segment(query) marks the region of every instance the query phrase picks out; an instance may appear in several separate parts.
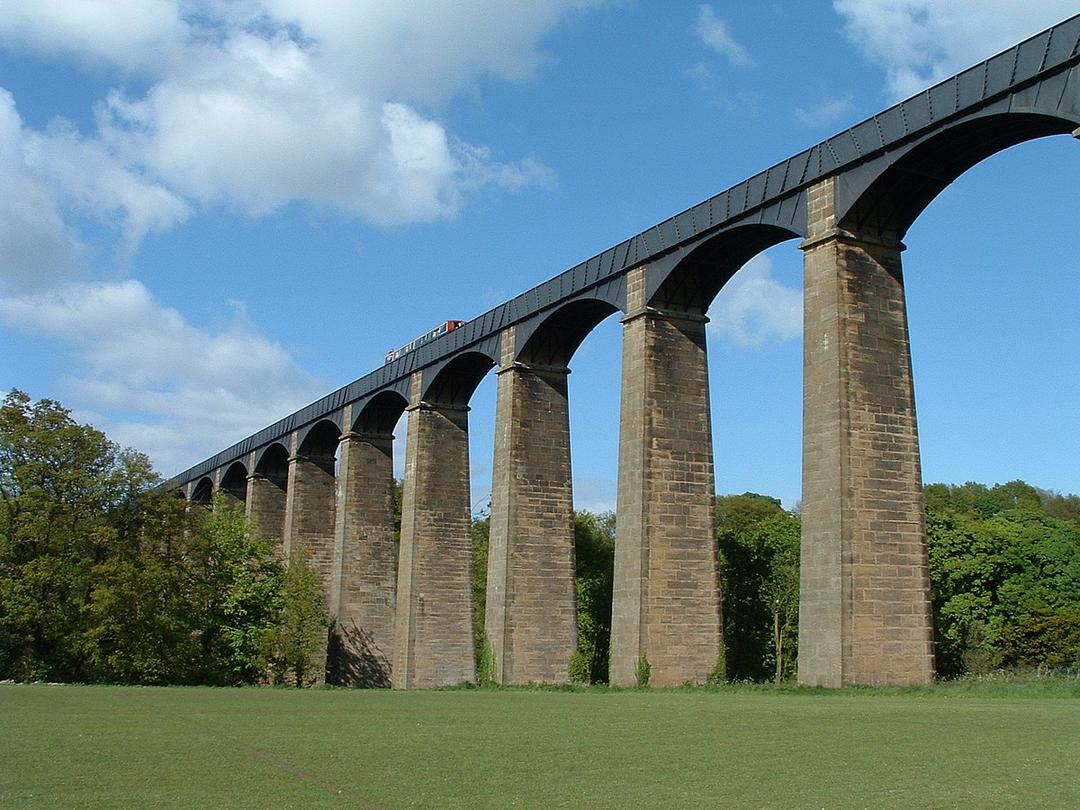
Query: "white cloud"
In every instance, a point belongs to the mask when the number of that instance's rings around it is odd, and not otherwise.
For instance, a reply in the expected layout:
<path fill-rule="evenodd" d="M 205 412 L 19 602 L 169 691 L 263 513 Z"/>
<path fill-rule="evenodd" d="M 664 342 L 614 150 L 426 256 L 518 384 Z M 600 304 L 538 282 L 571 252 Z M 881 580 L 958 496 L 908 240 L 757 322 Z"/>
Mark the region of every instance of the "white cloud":
<path fill-rule="evenodd" d="M 148 231 L 167 228 L 183 220 L 191 213 L 187 204 L 168 189 L 123 166 L 102 141 L 82 138 L 63 122 L 56 122 L 41 133 L 24 127 L 11 94 L 0 87 L 0 185 L 5 191 L 0 197 L 0 286 L 14 291 L 44 286 L 77 273 L 87 253 L 79 237 L 64 219 L 72 211 L 108 225 L 114 225 L 121 236 L 120 256 L 128 257 Z"/>
<path fill-rule="evenodd" d="M 134 3 L 129 0 L 0 0 L 0 44 L 38 55 L 53 57 L 74 57 L 92 65 L 100 64 L 117 65 L 130 70 L 147 68 L 161 61 L 184 35 L 186 26 L 180 19 L 181 6 L 171 0 L 140 0 Z"/>
<path fill-rule="evenodd" d="M 834 0 L 834 8 L 845 20 L 844 32 L 870 61 L 886 69 L 888 94 L 895 99 L 907 97 L 1077 13 L 1076 0 L 910 0 Z"/>
<path fill-rule="evenodd" d="M 540 39 L 569 14 L 600 6 L 607 0 L 550 0 L 540 3 L 529 0 L 418 0 L 406 3 L 381 0 L 326 0 L 317 4 L 303 0 L 266 0 L 258 4 L 274 19 L 289 22 L 318 44 L 318 59 L 328 75 L 338 76 L 355 87 L 382 89 L 382 99 L 406 99 L 424 104 L 440 103 L 473 84 L 478 77 L 492 76 L 511 81 L 525 81 L 546 58 L 539 48 Z"/>
<path fill-rule="evenodd" d="M 65 204 L 85 215 L 118 226 L 122 237 L 121 256 L 130 258 L 146 234 L 153 230 L 166 230 L 187 219 L 191 212 L 190 205 L 165 186 L 140 172 L 129 168 L 100 140 L 83 138 L 69 126 L 60 122 L 43 132 L 28 132 L 23 142 L 27 164 L 37 175 L 58 191 Z"/>
<path fill-rule="evenodd" d="M 201 208 L 221 205 L 258 217 L 295 201 L 338 210 L 376 224 L 428 221 L 455 216 L 471 192 L 552 184 L 552 172 L 533 158 L 505 161 L 486 148 L 455 137 L 430 111 L 489 76 L 521 82 L 545 60 L 540 45 L 543 36 L 568 15 L 606 0 L 552 0 L 542 3 L 483 0 L 418 0 L 409 4 L 348 0 L 150 0 L 133 6 L 123 0 L 0 0 L 0 47 L 112 70 L 108 75 L 141 77 L 142 85 L 116 87 L 96 108 L 97 130 L 83 134 L 61 121 L 43 132 L 22 133 L 28 157 L 42 187 L 73 210 L 107 217 L 120 225 L 122 255 L 131 253 L 149 230 L 170 228 Z M 14 228 L 15 214 L 0 210 L 0 228 Z M 57 221 L 53 237 L 65 231 Z"/>
<path fill-rule="evenodd" d="M 709 311 L 710 322 L 709 329 L 719 337 L 741 347 L 759 347 L 770 342 L 781 342 L 799 337 L 802 332 L 802 291 L 786 287 L 773 277 L 771 261 L 768 256 L 759 255 L 746 264 L 719 293 Z"/>
<path fill-rule="evenodd" d="M 700 6 L 696 27 L 696 31 L 701 40 L 712 49 L 729 60 L 736 67 L 748 68 L 753 66 L 754 62 L 746 48 L 733 37 L 729 31 L 725 21 L 717 17 L 710 4 L 704 4 Z"/>
<path fill-rule="evenodd" d="M 39 285 L 42 280 L 73 275 L 85 249 L 78 237 L 64 223 L 60 203 L 55 190 L 29 168 L 25 153 L 25 134 L 11 94 L 0 87 L 0 189 L 4 189 L 0 196 L 0 288 L 23 290 Z"/>
<path fill-rule="evenodd" d="M 243 316 L 242 309 L 232 304 L 235 315 L 226 328 L 216 332 L 203 331 L 188 323 L 179 312 L 156 302 L 148 289 L 135 279 L 122 282 L 68 283 L 47 292 L 0 297 L 0 325 L 52 342 L 73 352 L 81 372 L 62 381 L 81 418 L 93 421 L 119 443 L 138 447 L 148 453 L 159 470 L 167 475 L 232 443 L 314 399 L 322 387 L 302 370 L 282 347 L 259 333 Z"/>
<path fill-rule="evenodd" d="M 821 127 L 833 125 L 852 110 L 854 105 L 853 98 L 850 94 L 844 97 L 825 99 L 815 103 L 796 108 L 795 117 L 803 125 L 809 127 Z"/>

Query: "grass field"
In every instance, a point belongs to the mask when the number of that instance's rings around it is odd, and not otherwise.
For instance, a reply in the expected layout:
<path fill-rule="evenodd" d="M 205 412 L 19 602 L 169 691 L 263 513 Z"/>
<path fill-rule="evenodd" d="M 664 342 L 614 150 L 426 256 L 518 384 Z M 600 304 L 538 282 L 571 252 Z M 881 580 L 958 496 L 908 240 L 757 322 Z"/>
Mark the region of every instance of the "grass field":
<path fill-rule="evenodd" d="M 1080 807 L 1080 679 L 1030 684 L 964 684 L 919 690 L 776 690 L 739 687 L 715 690 L 603 691 L 460 690 L 437 692 L 97 687 L 30 685 L 0 685 L 0 807 L 51 807 L 512 807 Z"/>

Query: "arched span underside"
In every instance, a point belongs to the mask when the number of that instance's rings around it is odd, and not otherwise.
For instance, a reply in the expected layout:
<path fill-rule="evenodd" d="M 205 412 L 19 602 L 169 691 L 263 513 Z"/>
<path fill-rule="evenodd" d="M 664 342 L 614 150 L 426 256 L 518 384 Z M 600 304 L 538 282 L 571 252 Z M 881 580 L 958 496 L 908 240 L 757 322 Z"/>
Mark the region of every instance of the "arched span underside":
<path fill-rule="evenodd" d="M 283 489 L 287 489 L 289 451 L 282 443 L 273 443 L 262 450 L 256 455 L 255 474 L 265 478 Z"/>
<path fill-rule="evenodd" d="M 408 404 L 407 400 L 399 392 L 392 390 L 387 390 L 379 393 L 366 402 L 354 417 L 351 428 L 354 432 L 367 435 L 379 435 L 384 436 L 391 435 L 397 423 Z"/>
<path fill-rule="evenodd" d="M 423 401 L 433 405 L 452 407 L 466 407 L 474 392 L 484 377 L 495 365 L 495 360 L 487 354 L 473 351 L 457 355 L 441 366 L 431 376 L 430 380 L 426 379 L 421 395 Z"/>
<path fill-rule="evenodd" d="M 603 321 L 619 309 L 608 301 L 594 298 L 586 298 L 571 302 L 547 315 L 518 341 L 519 348 L 514 355 L 516 360 L 531 366 L 565 368 L 576 351 L 587 336 Z"/>
<path fill-rule="evenodd" d="M 1010 112 L 975 117 L 938 132 L 910 148 L 903 156 L 893 161 L 856 196 L 859 188 L 849 186 L 847 193 L 855 199 L 839 200 L 838 213 L 841 227 L 863 235 L 873 235 L 885 240 L 901 239 L 925 208 L 950 184 L 968 170 L 988 157 L 1024 142 L 1038 138 L 1072 133 L 1080 123 L 1072 118 L 1029 112 Z"/>
<path fill-rule="evenodd" d="M 240 461 L 234 463 L 230 466 L 221 480 L 220 488 L 223 492 L 237 500 L 242 502 L 246 500 L 247 490 L 247 482 L 248 472 L 246 466 Z"/>
<path fill-rule="evenodd" d="M 208 477 L 204 477 L 197 482 L 193 489 L 191 497 L 191 503 L 209 507 L 212 501 L 214 487 L 212 480 Z"/>
<path fill-rule="evenodd" d="M 326 415 L 321 419 L 298 429 L 296 439 L 298 450 L 301 454 L 309 455 L 318 443 L 327 444 L 325 436 L 336 431 L 336 436 L 340 437 L 344 427 L 341 410 L 340 409 Z M 312 433 L 317 433 L 316 437 L 309 440 Z"/>
<path fill-rule="evenodd" d="M 656 285 L 656 289 L 647 304 L 663 310 L 703 314 L 722 288 L 746 262 L 765 250 L 784 241 L 800 237 L 800 233 L 776 225 L 754 224 L 723 231 L 704 241 L 685 256 L 660 278 L 652 279 L 650 286 Z"/>
<path fill-rule="evenodd" d="M 298 447 L 298 455 L 306 458 L 318 465 L 330 474 L 334 473 L 335 457 L 341 435 L 341 429 L 335 422 L 328 419 L 317 423 L 308 431 Z"/>

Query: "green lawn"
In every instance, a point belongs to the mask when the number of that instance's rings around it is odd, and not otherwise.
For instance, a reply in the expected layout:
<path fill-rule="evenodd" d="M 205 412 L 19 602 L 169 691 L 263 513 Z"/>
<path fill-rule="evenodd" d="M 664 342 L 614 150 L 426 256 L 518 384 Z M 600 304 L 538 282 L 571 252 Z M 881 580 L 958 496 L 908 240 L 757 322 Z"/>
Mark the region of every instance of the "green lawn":
<path fill-rule="evenodd" d="M 775 691 L 758 689 L 619 691 L 464 690 L 437 692 L 93 687 L 0 685 L 0 807 L 506 807 L 1080 807 L 1080 680 L 1055 685 L 938 687 L 926 690 Z"/>

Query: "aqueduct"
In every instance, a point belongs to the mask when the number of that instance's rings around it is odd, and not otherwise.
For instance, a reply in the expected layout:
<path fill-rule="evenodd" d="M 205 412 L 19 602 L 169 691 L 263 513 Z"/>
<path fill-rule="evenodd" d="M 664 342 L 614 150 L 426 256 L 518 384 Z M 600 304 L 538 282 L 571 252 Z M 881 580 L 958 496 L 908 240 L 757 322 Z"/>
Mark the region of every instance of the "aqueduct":
<path fill-rule="evenodd" d="M 901 262 L 902 239 L 919 214 L 948 184 L 982 159 L 1026 140 L 1058 134 L 1080 136 L 1080 16 L 1073 17 L 597 255 L 275 423 L 172 479 L 192 502 L 207 503 L 216 489 L 241 502 L 262 531 L 281 538 L 285 553 L 302 543 L 325 586 L 338 630 L 331 665 L 341 683 L 408 687 L 436 686 L 475 679 L 470 594 L 469 399 L 489 370 L 497 374 L 495 451 L 485 626 L 500 683 L 563 682 L 575 643 L 574 566 L 567 383 L 568 363 L 585 336 L 611 313 L 621 313 L 623 341 L 615 575 L 610 674 L 613 684 L 633 684 L 637 662 L 646 657 L 656 686 L 704 681 L 721 655 L 720 600 L 713 521 L 714 482 L 704 324 L 707 306 L 743 263 L 774 244 L 797 237 L 804 254 L 803 520 L 798 678 L 802 684 L 919 684 L 933 679 L 934 659 L 919 451 Z M 392 430 L 404 411 L 408 418 L 400 548 L 394 548 Z"/>

